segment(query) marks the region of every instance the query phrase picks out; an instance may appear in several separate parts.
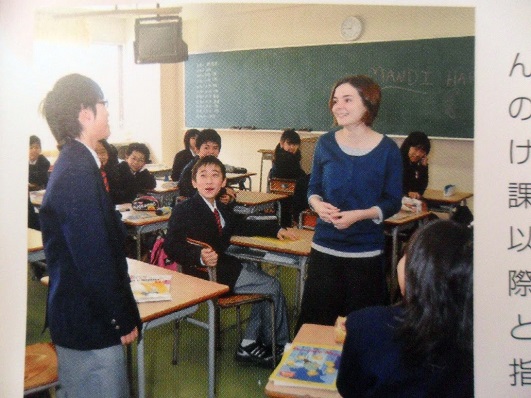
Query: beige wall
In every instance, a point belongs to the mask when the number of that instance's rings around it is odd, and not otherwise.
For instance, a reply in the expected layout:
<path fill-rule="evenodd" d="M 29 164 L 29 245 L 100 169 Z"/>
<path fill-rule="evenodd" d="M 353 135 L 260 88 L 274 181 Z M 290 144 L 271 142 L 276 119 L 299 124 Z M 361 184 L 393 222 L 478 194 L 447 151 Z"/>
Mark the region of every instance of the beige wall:
<path fill-rule="evenodd" d="M 346 5 L 248 5 L 218 5 L 207 6 L 187 5 L 183 6 L 184 28 L 184 39 L 189 44 L 189 53 L 199 53 L 229 50 L 342 43 L 338 29 L 343 18 L 349 15 L 360 15 L 364 22 L 364 33 L 359 41 L 364 42 L 462 36 L 474 36 L 474 10 L 470 8 L 364 6 Z M 432 143 L 432 152 L 430 156 L 430 188 L 440 188 L 451 183 L 457 185 L 458 190 L 473 191 L 473 140 L 435 139 Z M 183 65 L 164 65 L 161 70 L 162 99 L 163 107 L 162 121 L 163 161 L 170 164 L 176 151 L 182 148 L 182 134 L 185 129 L 184 121 Z M 245 167 L 250 171 L 260 172 L 260 155 L 257 151 L 262 148 L 273 149 L 278 141 L 281 131 L 248 131 L 223 129 L 219 131 L 223 144 L 220 158 L 226 163 Z M 258 189 L 259 175 L 253 180 L 253 189 Z M 198 15 L 195 19 L 187 20 L 187 12 Z M 269 170 L 271 162 L 264 162 L 264 170 Z M 437 132 L 426 132 L 431 135 L 437 136 Z M 397 142 L 401 142 L 403 138 L 396 138 Z M 323 107 L 327 106 L 324 98 Z"/>

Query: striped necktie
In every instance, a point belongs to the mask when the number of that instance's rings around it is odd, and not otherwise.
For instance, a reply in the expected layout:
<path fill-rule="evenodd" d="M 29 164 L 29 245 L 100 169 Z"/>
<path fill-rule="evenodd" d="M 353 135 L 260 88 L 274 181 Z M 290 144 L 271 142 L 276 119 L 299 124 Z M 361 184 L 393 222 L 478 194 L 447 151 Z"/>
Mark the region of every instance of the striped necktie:
<path fill-rule="evenodd" d="M 220 215 L 218 210 L 216 209 L 218 208 L 214 208 L 214 214 L 216 221 L 217 226 L 219 235 L 222 235 L 222 227 Z"/>
<path fill-rule="evenodd" d="M 105 188 L 107 192 L 110 192 L 110 189 L 107 177 L 107 175 L 104 169 L 102 168 L 100 169 L 104 184 Z"/>

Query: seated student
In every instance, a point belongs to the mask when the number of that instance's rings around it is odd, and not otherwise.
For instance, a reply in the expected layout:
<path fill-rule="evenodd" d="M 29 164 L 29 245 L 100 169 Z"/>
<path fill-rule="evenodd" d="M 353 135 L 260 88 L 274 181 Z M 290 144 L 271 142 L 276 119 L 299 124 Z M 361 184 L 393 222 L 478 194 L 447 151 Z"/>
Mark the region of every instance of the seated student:
<path fill-rule="evenodd" d="M 472 231 L 466 227 L 449 220 L 436 220 L 419 229 L 413 237 L 406 255 L 398 265 L 399 281 L 404 299 L 400 305 L 384 307 L 369 307 L 349 314 L 346 321 L 346 336 L 337 381 L 337 389 L 343 397 L 473 397 L 473 260 Z"/>
<path fill-rule="evenodd" d="M 430 141 L 424 132 L 414 131 L 408 135 L 400 147 L 400 151 L 402 156 L 403 168 L 403 195 L 415 199 L 420 199 L 424 193 L 428 185 L 428 157 L 431 147 Z"/>
<path fill-rule="evenodd" d="M 279 281 L 251 263 L 242 263 L 236 258 L 225 253 L 230 243 L 230 239 L 233 234 L 275 236 L 273 237 L 295 239 L 293 232 L 279 227 L 276 222 L 256 221 L 244 221 L 216 198 L 219 192 L 226 183 L 226 175 L 225 168 L 221 161 L 214 156 L 205 156 L 196 163 L 192 170 L 192 180 L 197 192 L 189 199 L 176 205 L 173 210 L 169 222 L 164 248 L 169 258 L 181 264 L 185 273 L 206 279 L 207 275 L 199 266 L 216 267 L 218 282 L 229 286 L 233 293 L 253 293 L 272 294 L 275 306 L 276 336 L 278 347 L 276 347 L 277 358 L 281 357 L 283 346 L 288 342 L 289 334 L 285 300 Z M 270 366 L 272 358 L 272 347 L 266 343 L 271 341 L 270 328 L 270 312 L 269 305 L 265 303 L 258 303 L 253 306 L 245 336 L 236 353 L 236 361 L 251 362 L 259 365 Z M 212 248 L 201 248 L 187 242 L 187 237 L 206 243 Z"/>
<path fill-rule="evenodd" d="M 196 147 L 196 139 L 200 131 L 196 129 L 190 129 L 186 131 L 184 137 L 184 141 L 185 149 L 178 152 L 175 156 L 172 169 L 171 178 L 174 181 L 179 181 L 182 171 L 187 164 L 196 156 L 198 151 Z"/>
<path fill-rule="evenodd" d="M 46 188 L 49 173 L 50 163 L 46 157 L 41 154 L 41 141 L 36 135 L 31 135 L 29 143 L 29 190 L 38 190 Z"/>
<path fill-rule="evenodd" d="M 293 129 L 285 129 L 282 134 L 279 142 L 274 151 L 272 163 L 272 168 L 270 172 L 270 177 L 275 178 L 290 179 L 297 180 L 294 195 L 282 201 L 281 210 L 281 225 L 286 226 L 292 226 L 294 218 L 296 221 L 300 212 L 308 207 L 307 198 L 307 191 L 309 178 L 301 167 L 301 154 L 300 150 L 301 140 L 299 134 Z"/>
<path fill-rule="evenodd" d="M 156 187 L 156 182 L 155 178 L 148 170 L 144 168 L 145 164 L 150 162 L 150 152 L 147 146 L 142 143 L 132 143 L 127 147 L 126 154 L 126 160 L 117 166 L 117 173 L 116 184 L 111 188 L 114 203 L 116 204 L 132 202 L 136 198 L 138 194 L 146 190 L 152 189 Z"/>
<path fill-rule="evenodd" d="M 116 185 L 117 173 L 117 167 L 119 163 L 116 148 L 112 145 L 108 143 L 105 139 L 102 139 L 97 142 L 95 147 L 95 151 L 101 163 L 100 169 L 104 182 L 105 187 L 107 191 L 112 193 L 112 188 Z"/>
<path fill-rule="evenodd" d="M 192 170 L 195 164 L 202 158 L 206 156 L 213 156 L 218 157 L 221 149 L 221 138 L 215 129 L 205 129 L 200 131 L 196 139 L 196 146 L 198 150 L 198 155 L 187 164 L 183 170 L 178 183 L 180 196 L 188 198 L 194 195 L 197 190 L 193 185 L 192 180 Z M 235 197 L 235 193 L 233 189 L 229 187 L 223 187 L 220 191 L 218 199 L 223 203 L 227 204 L 234 201 Z"/>
<path fill-rule="evenodd" d="M 34 206 L 31 202 L 29 195 L 28 196 L 28 220 L 27 227 L 33 229 L 40 230 L 40 222 L 38 214 Z"/>

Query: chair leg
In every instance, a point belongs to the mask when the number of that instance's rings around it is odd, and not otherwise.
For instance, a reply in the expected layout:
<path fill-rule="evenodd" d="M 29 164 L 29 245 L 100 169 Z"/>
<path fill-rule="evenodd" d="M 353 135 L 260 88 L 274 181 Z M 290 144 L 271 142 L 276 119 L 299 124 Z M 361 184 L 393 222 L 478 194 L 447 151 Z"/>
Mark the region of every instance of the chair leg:
<path fill-rule="evenodd" d="M 236 306 L 236 313 L 237 325 L 238 331 L 239 341 L 240 343 L 243 339 L 242 325 L 241 318 L 241 308 L 240 306 Z"/>
<path fill-rule="evenodd" d="M 216 349 L 217 351 L 221 351 L 221 321 L 220 312 L 221 314 L 220 308 L 216 306 L 215 311 L 215 341 Z"/>
<path fill-rule="evenodd" d="M 276 356 L 276 334 L 275 309 L 275 305 L 273 300 L 271 297 L 270 302 L 271 306 L 271 321 L 272 351 L 272 355 L 273 363 L 272 365 L 273 369 L 276 368 L 277 363 Z"/>
<path fill-rule="evenodd" d="M 175 365 L 178 363 L 178 340 L 179 336 L 180 320 L 176 320 L 174 324 L 174 330 L 173 349 L 172 364 Z"/>

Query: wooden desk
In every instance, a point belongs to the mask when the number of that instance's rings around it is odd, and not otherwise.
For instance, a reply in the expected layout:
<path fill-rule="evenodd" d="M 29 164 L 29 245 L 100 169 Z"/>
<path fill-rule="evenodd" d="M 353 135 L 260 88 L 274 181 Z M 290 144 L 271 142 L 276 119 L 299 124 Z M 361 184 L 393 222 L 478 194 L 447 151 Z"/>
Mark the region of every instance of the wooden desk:
<path fill-rule="evenodd" d="M 268 397 L 279 398 L 340 398 L 338 391 L 330 391 L 318 389 L 297 387 L 276 386 L 273 382 L 269 381 L 265 388 L 265 392 Z M 303 324 L 293 341 L 293 343 L 303 343 L 341 346 L 341 344 L 337 344 L 334 339 L 334 327 L 332 326 L 317 325 L 313 324 Z"/>
<path fill-rule="evenodd" d="M 416 213 L 402 210 L 384 221 L 385 226 L 391 229 L 392 245 L 391 277 L 390 284 L 390 289 L 391 299 L 393 299 L 397 286 L 397 277 L 396 268 L 398 261 L 398 252 L 399 248 L 398 237 L 400 231 L 411 228 L 415 223 L 422 222 L 431 214 L 429 211 L 423 211 Z"/>
<path fill-rule="evenodd" d="M 28 262 L 44 261 L 45 257 L 44 250 L 43 246 L 42 235 L 40 231 L 34 229 L 28 228 L 27 239 L 28 258 Z"/>
<path fill-rule="evenodd" d="M 292 229 L 300 239 L 295 241 L 287 240 L 280 240 L 275 238 L 234 236 L 231 239 L 231 245 L 226 252 L 242 260 L 261 262 L 265 262 L 278 265 L 297 269 L 298 275 L 295 294 L 296 313 L 300 312 L 302 297 L 307 270 L 307 263 L 311 248 L 314 232 L 308 230 Z"/>
<path fill-rule="evenodd" d="M 234 207 L 234 211 L 239 214 L 243 214 L 248 215 L 260 212 L 265 210 L 274 208 L 274 204 L 278 202 L 277 214 L 277 218 L 280 224 L 280 212 L 281 208 L 280 204 L 280 200 L 287 198 L 289 195 L 281 194 L 277 194 L 261 192 L 243 191 L 236 191 L 236 206 Z"/>
<path fill-rule="evenodd" d="M 138 307 L 143 324 L 142 329 L 143 334 L 148 330 L 164 324 L 188 317 L 197 311 L 199 304 L 207 302 L 209 310 L 208 323 L 192 319 L 187 320 L 192 323 L 208 330 L 208 398 L 215 398 L 215 308 L 213 300 L 229 291 L 228 286 L 205 280 L 169 270 L 136 260 L 127 258 L 129 275 L 137 274 L 144 275 L 157 274 L 155 275 L 166 274 L 172 276 L 170 291 L 172 299 L 168 301 L 138 303 Z M 144 338 L 137 343 L 138 392 L 139 398 L 145 397 L 145 360 Z M 49 278 L 45 277 L 41 280 L 46 286 L 49 282 Z M 128 347 L 128 360 L 132 358 L 129 345 Z"/>
<path fill-rule="evenodd" d="M 208 367 L 209 371 L 208 390 L 208 397 L 215 398 L 215 312 L 214 299 L 229 291 L 228 286 L 209 281 L 168 270 L 136 260 L 128 259 L 129 274 L 168 274 L 172 276 L 170 292 L 172 297 L 172 301 L 162 301 L 137 304 L 143 324 L 142 328 L 143 332 L 149 329 L 180 319 L 185 318 L 197 311 L 199 303 L 207 302 L 209 309 L 208 323 L 201 322 L 194 319 L 188 320 L 194 324 L 208 330 Z M 146 396 L 145 385 L 144 338 L 137 345 L 138 383 L 138 394 L 140 398 Z"/>
<path fill-rule="evenodd" d="M 150 163 L 152 164 L 146 164 L 145 167 L 151 173 L 157 178 L 165 178 L 171 174 L 172 168 L 164 164 L 156 164 Z"/>
<path fill-rule="evenodd" d="M 157 216 L 154 211 L 139 211 L 133 210 L 131 203 L 116 205 L 116 209 L 120 211 L 122 215 L 122 220 L 132 235 L 136 237 L 137 259 L 141 260 L 141 235 L 147 233 L 162 230 L 167 228 L 169 219 L 171 215 L 171 213 L 166 214 L 161 216 Z"/>
<path fill-rule="evenodd" d="M 250 177 L 256 175 L 256 173 L 249 172 L 251 173 L 226 173 L 227 183 L 228 186 L 231 186 L 237 184 L 239 185 L 240 189 L 243 189 L 242 186 L 245 187 L 245 182 L 246 180 L 250 183 L 248 184 L 248 188 L 244 188 L 250 192 L 252 189 L 252 181 Z"/>
<path fill-rule="evenodd" d="M 423 198 L 427 203 L 430 210 L 432 209 L 438 211 L 451 212 L 456 206 L 461 205 L 466 205 L 467 199 L 473 196 L 473 193 L 467 192 L 456 192 L 450 196 L 444 196 L 443 190 L 427 189 L 424 193 Z"/>
<path fill-rule="evenodd" d="M 172 206 L 175 198 L 178 194 L 178 182 L 156 180 L 156 186 L 154 189 L 146 191 L 146 194 L 154 197 L 159 200 L 161 206 Z"/>
<path fill-rule="evenodd" d="M 257 152 L 261 153 L 261 157 L 260 176 L 260 184 L 259 189 L 260 193 L 262 190 L 262 186 L 263 168 L 263 164 L 264 160 L 271 160 L 272 162 L 274 151 L 269 149 L 261 149 Z"/>

